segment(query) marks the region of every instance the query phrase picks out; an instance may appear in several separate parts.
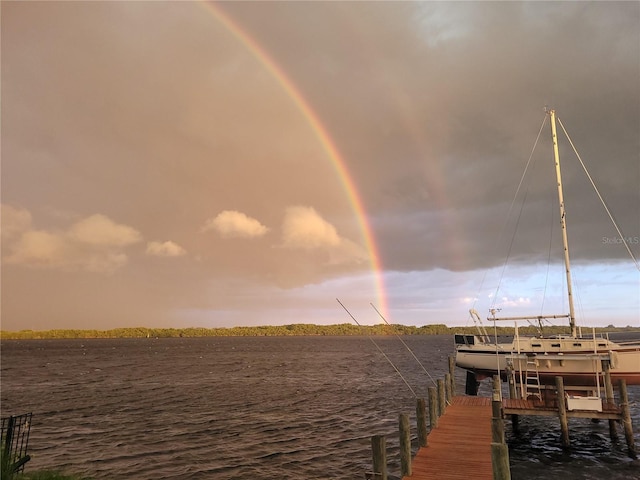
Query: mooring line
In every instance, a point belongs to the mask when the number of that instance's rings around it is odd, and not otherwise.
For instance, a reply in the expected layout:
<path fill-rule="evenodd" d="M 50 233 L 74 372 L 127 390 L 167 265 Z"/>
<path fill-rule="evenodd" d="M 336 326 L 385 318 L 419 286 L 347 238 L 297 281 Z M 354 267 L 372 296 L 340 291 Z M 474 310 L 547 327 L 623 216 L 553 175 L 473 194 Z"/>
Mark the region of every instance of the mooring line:
<path fill-rule="evenodd" d="M 386 359 L 411 391 L 415 398 L 418 398 L 414 390 L 413 389 L 398 369 L 391 360 L 380 347 L 373 339 L 369 333 L 368 337 L 375 346 Z M 337 297 L 336 300 L 342 307 L 358 326 L 363 327 L 355 318 L 351 313 Z"/>
<path fill-rule="evenodd" d="M 417 357 L 411 349 L 402 339 L 395 331 L 394 333 L 395 335 L 405 347 L 424 371 L 434 384 L 437 388 L 437 382 L 430 374 Z M 371 306 L 388 326 L 392 327 L 386 319 L 376 307 L 373 303 L 370 303 Z"/>

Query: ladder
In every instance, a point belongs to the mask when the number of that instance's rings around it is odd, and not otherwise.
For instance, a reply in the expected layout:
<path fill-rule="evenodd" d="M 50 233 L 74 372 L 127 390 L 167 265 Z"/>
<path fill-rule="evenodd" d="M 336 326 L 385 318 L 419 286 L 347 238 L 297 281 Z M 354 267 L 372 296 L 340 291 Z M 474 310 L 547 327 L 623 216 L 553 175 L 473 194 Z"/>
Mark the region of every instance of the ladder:
<path fill-rule="evenodd" d="M 535 396 L 540 400 L 542 400 L 541 388 L 538 367 L 539 363 L 537 357 L 527 357 L 526 365 L 525 378 L 525 399 L 527 399 L 531 396 Z"/>

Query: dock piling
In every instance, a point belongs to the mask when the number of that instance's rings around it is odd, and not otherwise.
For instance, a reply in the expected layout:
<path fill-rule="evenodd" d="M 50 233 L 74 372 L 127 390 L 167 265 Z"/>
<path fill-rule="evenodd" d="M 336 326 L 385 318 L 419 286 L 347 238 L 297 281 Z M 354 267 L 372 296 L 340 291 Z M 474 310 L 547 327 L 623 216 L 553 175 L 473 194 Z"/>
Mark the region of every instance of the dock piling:
<path fill-rule="evenodd" d="M 408 414 L 400 414 L 399 417 L 400 443 L 400 452 L 401 474 L 403 476 L 412 476 L 411 447 L 410 424 Z"/>
<path fill-rule="evenodd" d="M 491 456 L 493 472 L 493 480 L 511 480 L 508 451 L 508 447 L 505 443 L 491 442 Z"/>
<path fill-rule="evenodd" d="M 517 394 L 515 382 L 515 375 L 513 367 L 509 364 L 507 367 L 507 374 L 509 389 L 509 398 L 513 399 L 517 398 Z"/>
<path fill-rule="evenodd" d="M 512 365 L 507 365 L 507 375 L 509 391 L 509 398 L 514 399 L 518 398 L 518 395 L 515 382 L 515 374 L 514 369 Z M 519 415 L 515 414 L 510 415 L 513 432 L 517 434 L 519 433 Z"/>
<path fill-rule="evenodd" d="M 451 404 L 451 403 L 453 399 L 453 395 L 451 385 L 452 383 L 451 378 L 451 374 L 446 372 L 445 377 L 445 396 L 447 404 Z"/>
<path fill-rule="evenodd" d="M 614 404 L 614 394 L 610 371 L 609 367 L 607 362 L 604 375 L 605 382 L 606 402 L 610 404 Z M 618 436 L 617 431 L 616 420 L 610 419 L 608 420 L 609 426 L 609 432 L 612 443 L 618 443 Z"/>
<path fill-rule="evenodd" d="M 428 445 L 428 438 L 426 420 L 426 403 L 424 398 L 418 398 L 416 404 L 416 417 L 417 425 L 418 441 L 419 447 L 423 447 Z"/>
<path fill-rule="evenodd" d="M 637 453 L 635 447 L 632 423 L 630 413 L 628 395 L 626 386 L 626 382 L 623 378 L 619 380 L 620 400 L 620 406 L 622 413 L 622 420 L 624 427 L 625 437 L 628 448 L 629 455 L 633 458 L 637 458 Z"/>
<path fill-rule="evenodd" d="M 438 407 L 437 392 L 435 387 L 428 387 L 429 409 L 429 415 L 430 429 L 432 430 L 438 426 Z"/>
<path fill-rule="evenodd" d="M 371 439 L 373 462 L 373 477 L 377 480 L 388 480 L 386 454 L 386 438 L 382 435 L 374 435 Z"/>
<path fill-rule="evenodd" d="M 568 427 L 568 419 L 566 409 L 566 403 L 563 379 L 560 375 L 555 377 L 557 393 L 558 414 L 560 422 L 561 430 L 561 435 L 562 443 L 563 447 L 569 447 L 570 443 Z"/>
<path fill-rule="evenodd" d="M 445 384 L 444 379 L 437 379 L 438 401 L 438 415 L 441 416 L 445 413 L 446 407 L 446 399 Z"/>
<path fill-rule="evenodd" d="M 452 398 L 455 397 L 456 393 L 455 382 L 455 357 L 449 355 L 448 360 L 449 370 L 451 385 L 451 390 Z"/>
<path fill-rule="evenodd" d="M 492 442 L 497 443 L 505 443 L 503 413 L 502 406 L 500 377 L 496 374 L 493 378 L 492 416 Z"/>

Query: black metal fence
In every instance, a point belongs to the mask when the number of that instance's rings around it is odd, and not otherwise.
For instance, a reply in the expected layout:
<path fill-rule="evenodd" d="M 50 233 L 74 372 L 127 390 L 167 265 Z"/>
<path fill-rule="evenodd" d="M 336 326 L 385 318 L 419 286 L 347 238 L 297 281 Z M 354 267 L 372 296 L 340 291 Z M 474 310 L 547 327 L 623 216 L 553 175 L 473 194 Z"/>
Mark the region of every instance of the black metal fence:
<path fill-rule="evenodd" d="M 23 471 L 25 463 L 30 460 L 27 450 L 31 424 L 32 413 L 25 413 L 27 414 L 5 417 L 1 419 L 1 439 L 2 471 L 5 472 L 15 473 Z"/>

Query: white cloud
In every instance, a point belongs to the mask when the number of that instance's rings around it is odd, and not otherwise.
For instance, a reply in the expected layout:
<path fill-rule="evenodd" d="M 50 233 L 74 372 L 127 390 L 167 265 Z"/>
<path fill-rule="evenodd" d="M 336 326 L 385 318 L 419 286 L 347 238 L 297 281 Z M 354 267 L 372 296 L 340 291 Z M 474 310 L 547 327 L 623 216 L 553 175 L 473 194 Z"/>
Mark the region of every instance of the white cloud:
<path fill-rule="evenodd" d="M 330 265 L 335 265 L 365 262 L 369 257 L 367 251 L 361 246 L 354 242 L 339 235 L 335 227 L 320 216 L 313 207 L 293 206 L 286 209 L 282 230 L 282 246 L 286 248 L 308 250 L 322 250 L 328 253 Z"/>
<path fill-rule="evenodd" d="M 27 211 L 3 205 L 3 233 L 5 244 L 4 252 L 9 252 L 2 258 L 6 263 L 36 268 L 57 268 L 65 270 L 82 270 L 100 273 L 112 273 L 126 264 L 128 260 L 127 255 L 122 251 L 124 247 L 141 241 L 142 237 L 140 233 L 131 227 L 116 223 L 104 215 L 96 214 L 79 221 L 66 230 L 36 230 L 31 227 L 31 214 Z M 5 224 L 10 234 L 5 234 Z"/>
<path fill-rule="evenodd" d="M 147 245 L 146 253 L 150 255 L 159 256 L 170 257 L 181 256 L 186 254 L 186 250 L 177 244 L 171 241 L 167 241 L 162 243 L 157 241 L 151 241 Z"/>
<path fill-rule="evenodd" d="M 97 246 L 116 246 L 120 247 L 139 242 L 142 238 L 139 232 L 131 227 L 121 224 L 117 224 L 107 217 L 100 214 L 95 214 L 74 224 L 69 231 L 69 235 L 76 240 L 85 243 Z"/>
<path fill-rule="evenodd" d="M 39 267 L 57 267 L 66 263 L 65 259 L 69 256 L 69 246 L 63 235 L 39 230 L 30 230 L 23 233 L 14 245 L 12 249 L 13 253 L 7 257 L 7 262 L 15 264 L 24 264 Z"/>
<path fill-rule="evenodd" d="M 257 220 L 248 216 L 242 212 L 227 210 L 220 213 L 214 218 L 208 219 L 202 229 L 204 231 L 213 230 L 219 233 L 222 237 L 231 238 L 247 238 L 260 237 L 266 234 L 269 229 L 263 225 Z"/>
<path fill-rule="evenodd" d="M 531 299 L 527 297 L 522 297 L 512 298 L 503 296 L 498 308 L 517 307 L 527 306 L 531 305 Z"/>
<path fill-rule="evenodd" d="M 311 249 L 340 246 L 341 240 L 334 226 L 325 220 L 311 207 L 294 206 L 287 208 L 283 224 L 283 246 L 288 248 Z"/>

